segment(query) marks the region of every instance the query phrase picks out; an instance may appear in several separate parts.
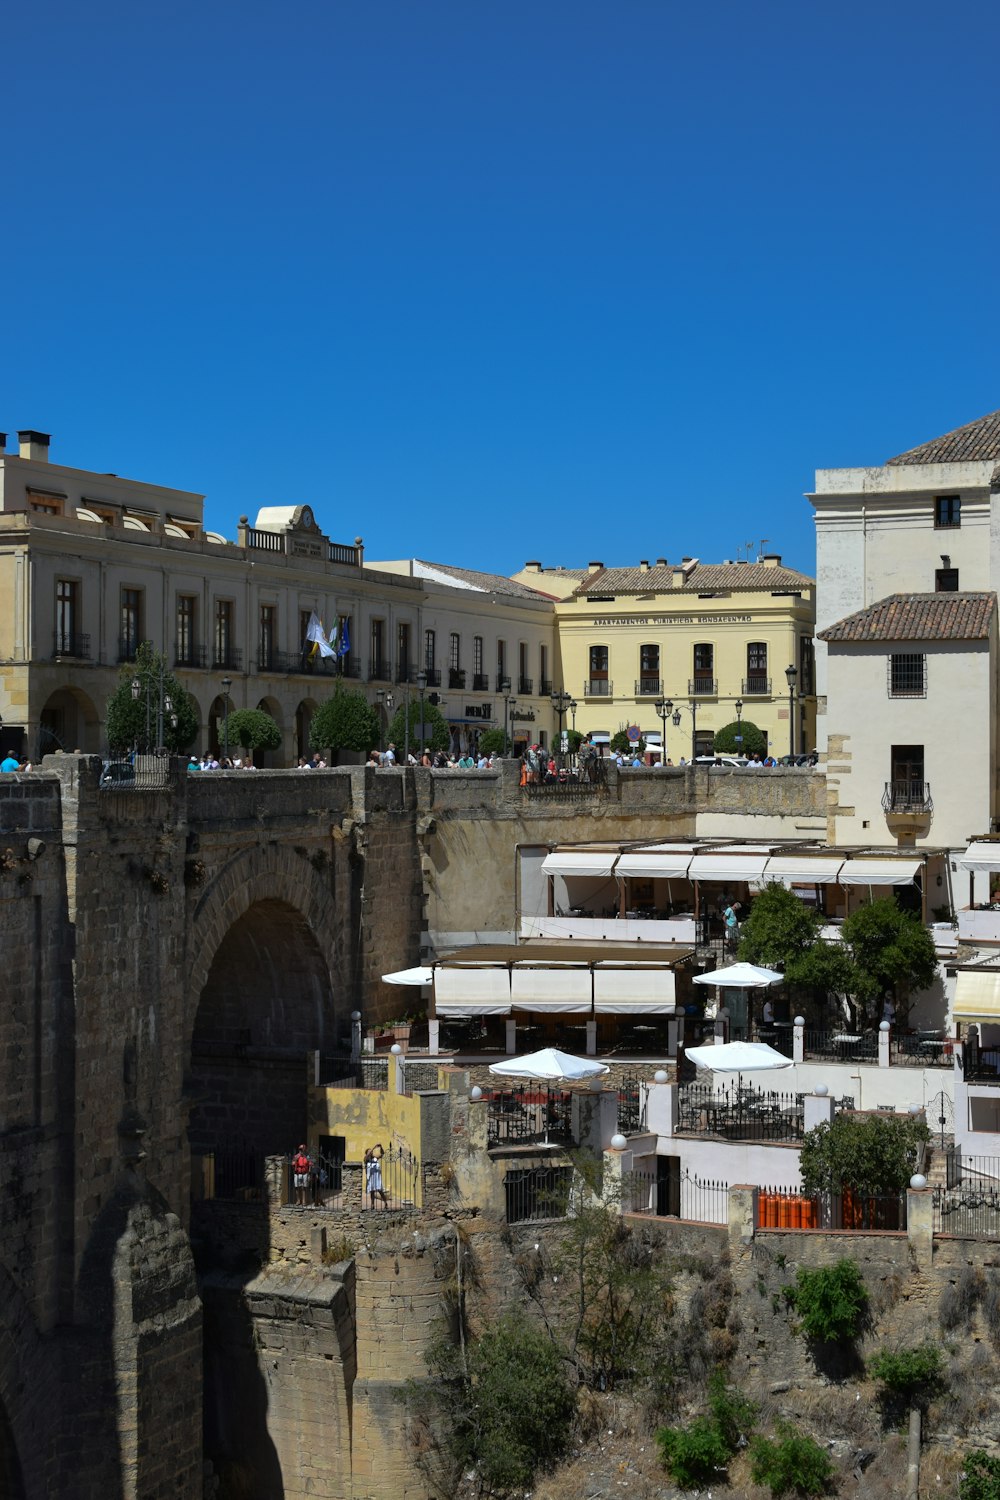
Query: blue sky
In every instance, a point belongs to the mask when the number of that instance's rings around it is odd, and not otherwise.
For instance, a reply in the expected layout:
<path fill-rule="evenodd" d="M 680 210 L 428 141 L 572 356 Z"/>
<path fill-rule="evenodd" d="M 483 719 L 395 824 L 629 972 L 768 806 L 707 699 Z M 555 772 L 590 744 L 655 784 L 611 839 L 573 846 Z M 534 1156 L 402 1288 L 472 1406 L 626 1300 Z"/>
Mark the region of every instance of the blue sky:
<path fill-rule="evenodd" d="M 415 555 L 509 573 L 529 558 L 569 565 L 687 554 L 718 561 L 761 539 L 807 571 L 815 558 L 808 490 L 817 466 L 874 463 L 997 407 L 997 8 L 985 4 L 867 3 L 674 4 L 664 0 L 325 0 L 300 4 L 23 1 L 5 14 L 2 429 L 34 426 L 53 433 L 53 460 L 206 492 L 208 523 L 233 537 L 237 517 L 267 504 L 310 502 L 334 540 L 364 536 L 369 557 Z"/>

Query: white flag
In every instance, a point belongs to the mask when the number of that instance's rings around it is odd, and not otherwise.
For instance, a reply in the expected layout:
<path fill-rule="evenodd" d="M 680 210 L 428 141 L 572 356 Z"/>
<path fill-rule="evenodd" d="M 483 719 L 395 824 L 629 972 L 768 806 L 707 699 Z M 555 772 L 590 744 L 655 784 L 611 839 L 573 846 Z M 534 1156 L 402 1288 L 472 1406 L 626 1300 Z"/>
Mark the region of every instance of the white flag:
<path fill-rule="evenodd" d="M 335 653 L 327 641 L 322 623 L 315 612 L 311 612 L 306 634 L 306 639 L 314 643 L 314 648 L 318 647 L 321 657 L 333 657 Z"/>

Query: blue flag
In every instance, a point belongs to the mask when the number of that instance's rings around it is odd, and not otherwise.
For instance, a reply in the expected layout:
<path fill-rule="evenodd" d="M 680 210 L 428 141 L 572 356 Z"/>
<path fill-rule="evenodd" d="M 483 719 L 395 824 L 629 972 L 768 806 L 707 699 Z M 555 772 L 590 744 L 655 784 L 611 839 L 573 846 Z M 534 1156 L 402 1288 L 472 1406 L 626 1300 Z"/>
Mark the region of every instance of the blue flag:
<path fill-rule="evenodd" d="M 337 651 L 338 656 L 343 657 L 350 653 L 349 618 L 344 616 Z"/>

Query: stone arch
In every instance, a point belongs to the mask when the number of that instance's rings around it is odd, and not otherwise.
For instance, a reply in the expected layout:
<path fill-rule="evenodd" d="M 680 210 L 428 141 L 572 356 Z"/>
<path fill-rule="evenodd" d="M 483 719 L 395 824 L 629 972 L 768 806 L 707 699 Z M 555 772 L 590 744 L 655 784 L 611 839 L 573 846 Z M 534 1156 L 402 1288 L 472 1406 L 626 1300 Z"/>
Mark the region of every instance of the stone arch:
<path fill-rule="evenodd" d="M 333 1050 L 346 1023 L 350 1006 L 346 986 L 335 984 L 333 968 L 340 946 L 336 910 L 327 884 L 309 860 L 286 847 L 247 850 L 225 868 L 198 904 L 193 919 L 194 938 L 187 990 L 189 1010 L 187 1027 L 192 1101 L 189 1135 L 194 1152 L 245 1151 L 257 1155 L 295 1148 L 306 1126 L 308 1058 L 312 1050 Z"/>
<path fill-rule="evenodd" d="M 40 758 L 61 749 L 70 752 L 78 749 L 85 753 L 99 753 L 101 749 L 102 726 L 99 714 L 91 698 L 76 686 L 64 685 L 49 695 L 40 712 L 36 754 Z"/>
<path fill-rule="evenodd" d="M 307 698 L 300 701 L 295 712 L 295 734 L 294 755 L 292 759 L 292 764 L 296 763 L 298 759 L 309 755 L 309 732 L 313 716 L 318 706 L 316 700 L 312 698 Z"/>
<path fill-rule="evenodd" d="M 282 734 L 282 742 L 275 751 L 255 751 L 253 759 L 260 769 L 271 769 L 280 768 L 288 764 L 289 752 L 285 741 L 286 731 L 284 711 L 280 702 L 273 697 L 265 696 L 258 701 L 257 708 L 266 713 L 274 720 Z"/>

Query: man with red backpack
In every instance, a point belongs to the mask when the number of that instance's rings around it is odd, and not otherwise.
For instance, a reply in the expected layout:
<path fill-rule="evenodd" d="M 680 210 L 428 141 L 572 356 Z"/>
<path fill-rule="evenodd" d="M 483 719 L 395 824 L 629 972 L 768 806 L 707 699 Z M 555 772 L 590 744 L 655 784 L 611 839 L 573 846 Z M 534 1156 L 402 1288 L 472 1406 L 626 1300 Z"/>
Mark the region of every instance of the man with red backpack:
<path fill-rule="evenodd" d="M 295 1196 L 295 1202 L 300 1205 L 306 1205 L 308 1192 L 313 1168 L 313 1163 L 307 1151 L 306 1144 L 301 1143 L 292 1161 L 293 1180 Z"/>

